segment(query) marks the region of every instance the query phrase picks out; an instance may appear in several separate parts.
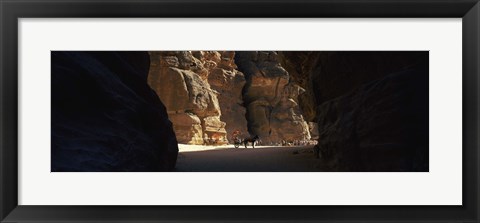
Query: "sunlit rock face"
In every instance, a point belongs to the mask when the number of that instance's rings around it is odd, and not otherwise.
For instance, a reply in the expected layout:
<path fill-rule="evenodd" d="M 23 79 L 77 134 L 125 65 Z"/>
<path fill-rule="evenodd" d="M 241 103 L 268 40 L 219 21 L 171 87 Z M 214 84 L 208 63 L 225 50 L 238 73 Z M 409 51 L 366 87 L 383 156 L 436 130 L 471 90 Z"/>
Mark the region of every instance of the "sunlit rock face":
<path fill-rule="evenodd" d="M 316 122 L 308 122 L 309 131 L 311 136 L 311 139 L 316 140 L 319 138 L 318 125 Z"/>
<path fill-rule="evenodd" d="M 151 62 L 150 71 L 148 77 L 148 83 L 156 92 L 166 107 L 173 124 L 179 143 L 196 144 L 224 144 L 228 143 L 227 129 L 246 129 L 246 122 L 240 94 L 245 81 L 242 74 L 236 70 L 232 52 L 202 51 L 162 51 L 160 52 L 150 52 Z"/>
<path fill-rule="evenodd" d="M 252 135 L 258 135 L 265 144 L 270 142 L 277 143 L 283 140 L 288 141 L 310 139 L 309 129 L 307 124 L 304 120 L 300 109 L 298 105 L 298 96 L 304 93 L 304 89 L 290 80 L 288 73 L 279 62 L 278 53 L 271 51 L 237 51 L 235 58 L 236 63 L 239 68 L 245 75 L 247 81 L 243 93 L 243 97 L 247 110 L 247 115 L 249 130 Z"/>
<path fill-rule="evenodd" d="M 149 55 L 145 52 L 55 52 L 51 52 L 52 95 L 52 119 L 51 124 L 52 134 L 51 171 L 99 171 L 103 172 L 126 171 L 171 171 L 175 166 L 178 150 L 176 138 L 164 106 L 156 94 L 147 84 L 147 77 L 149 66 Z"/>
<path fill-rule="evenodd" d="M 222 112 L 221 120 L 226 123 L 225 129 L 229 135 L 228 134 L 228 139 L 232 144 L 232 138 L 231 134 L 236 131 L 240 132 L 240 137 L 244 137 L 248 136 L 246 113 L 246 109 L 243 102 L 242 90 L 246 82 L 243 74 L 238 70 L 234 60 L 235 52 L 233 51 L 213 51 L 209 52 L 203 52 L 204 60 L 212 62 L 217 66 L 212 68 L 208 76 L 208 81 L 212 89 L 219 93 L 217 98 Z"/>
<path fill-rule="evenodd" d="M 282 63 L 292 78 L 314 96 L 313 99 L 299 100 L 301 107 L 310 121 L 318 122 L 318 146 L 321 156 L 320 162 L 328 165 L 333 171 L 428 171 L 428 52 L 292 52 L 280 52 Z"/>

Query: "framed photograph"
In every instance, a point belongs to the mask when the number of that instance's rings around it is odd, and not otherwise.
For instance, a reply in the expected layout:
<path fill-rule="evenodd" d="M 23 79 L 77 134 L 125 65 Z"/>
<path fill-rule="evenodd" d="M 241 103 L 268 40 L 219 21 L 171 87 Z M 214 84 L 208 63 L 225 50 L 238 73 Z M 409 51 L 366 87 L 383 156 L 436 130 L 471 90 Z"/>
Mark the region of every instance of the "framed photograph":
<path fill-rule="evenodd" d="M 416 0 L 407 2 L 386 0 L 370 1 L 244 1 L 92 1 L 88 0 L 38 1 L 18 1 L 0 0 L 1 21 L 0 214 L 0 222 L 196 222 L 479 222 L 479 165 L 478 138 L 479 36 L 480 6 L 477 0 L 453 1 Z"/>

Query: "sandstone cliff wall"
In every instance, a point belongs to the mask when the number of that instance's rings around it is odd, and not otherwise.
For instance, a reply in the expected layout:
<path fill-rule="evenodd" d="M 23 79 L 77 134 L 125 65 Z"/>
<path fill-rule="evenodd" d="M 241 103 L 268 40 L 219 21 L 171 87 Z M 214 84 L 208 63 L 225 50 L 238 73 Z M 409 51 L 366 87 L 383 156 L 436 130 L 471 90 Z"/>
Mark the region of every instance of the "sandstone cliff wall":
<path fill-rule="evenodd" d="M 163 51 L 155 52 L 150 52 L 151 61 L 150 72 L 148 78 L 149 85 L 154 89 L 166 106 L 169 117 L 173 124 L 179 143 L 198 144 L 228 144 L 229 137 L 228 132 L 235 130 L 246 131 L 245 111 L 240 93 L 245 81 L 242 73 L 237 71 L 233 60 L 234 52 L 202 51 L 173 51 L 169 52 Z"/>
<path fill-rule="evenodd" d="M 268 143 L 270 142 L 277 143 L 283 140 L 289 141 L 310 139 L 309 129 L 308 125 L 303 118 L 302 112 L 298 104 L 298 97 L 306 90 L 291 80 L 288 73 L 279 62 L 279 58 L 277 53 L 272 51 L 237 51 L 235 59 L 240 71 L 244 73 L 247 81 L 243 91 L 243 96 L 247 110 L 247 115 L 249 130 L 252 135 L 258 135 L 263 142 Z"/>

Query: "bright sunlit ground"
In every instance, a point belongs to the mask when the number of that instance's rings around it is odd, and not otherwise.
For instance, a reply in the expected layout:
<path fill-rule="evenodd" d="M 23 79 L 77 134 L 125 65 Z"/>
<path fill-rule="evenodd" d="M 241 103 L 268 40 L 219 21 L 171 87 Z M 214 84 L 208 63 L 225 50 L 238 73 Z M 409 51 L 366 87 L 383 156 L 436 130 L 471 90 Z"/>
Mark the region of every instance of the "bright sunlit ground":
<path fill-rule="evenodd" d="M 179 144 L 179 148 L 180 152 L 177 159 L 177 163 L 175 171 L 185 172 L 299 172 L 326 171 L 325 166 L 313 155 L 313 145 L 307 146 L 256 146 L 254 149 L 250 144 L 247 149 L 243 145 L 235 149 L 233 145 L 217 146 L 212 146 L 190 145 Z"/>

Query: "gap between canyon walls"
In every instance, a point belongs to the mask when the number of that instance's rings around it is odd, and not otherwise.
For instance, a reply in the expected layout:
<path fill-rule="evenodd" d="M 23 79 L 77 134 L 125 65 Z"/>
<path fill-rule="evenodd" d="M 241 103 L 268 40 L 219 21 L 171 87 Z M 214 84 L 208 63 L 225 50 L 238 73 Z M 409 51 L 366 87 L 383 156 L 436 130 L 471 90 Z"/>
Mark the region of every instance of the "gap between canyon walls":
<path fill-rule="evenodd" d="M 150 55 L 151 63 L 148 79 L 148 83 L 166 106 L 169 118 L 172 122 L 179 143 L 192 144 L 206 144 L 221 145 L 231 142 L 231 134 L 237 130 L 241 132 L 240 138 L 256 135 L 260 136 L 262 143 L 279 143 L 283 140 L 290 141 L 311 139 L 309 125 L 305 121 L 298 103 L 298 96 L 303 93 L 304 89 L 289 80 L 288 72 L 281 66 L 277 53 L 272 51 L 267 52 L 245 51 L 151 51 Z"/>

